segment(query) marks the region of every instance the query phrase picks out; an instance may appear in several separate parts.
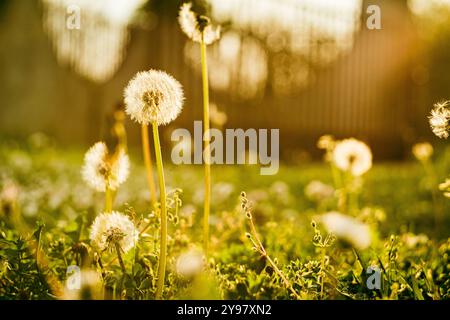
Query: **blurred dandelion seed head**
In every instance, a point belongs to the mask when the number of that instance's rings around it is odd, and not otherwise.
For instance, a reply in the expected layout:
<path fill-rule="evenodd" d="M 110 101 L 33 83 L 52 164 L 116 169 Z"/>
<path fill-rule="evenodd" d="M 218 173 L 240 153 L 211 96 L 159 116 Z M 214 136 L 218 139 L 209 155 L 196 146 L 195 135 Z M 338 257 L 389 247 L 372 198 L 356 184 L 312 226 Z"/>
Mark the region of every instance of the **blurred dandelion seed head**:
<path fill-rule="evenodd" d="M 112 211 L 114 212 L 101 214 L 95 219 L 91 228 L 90 239 L 94 247 L 96 247 L 100 252 L 114 248 L 118 244 L 121 249 L 125 253 L 135 246 L 138 240 L 139 231 L 136 228 L 134 224 L 129 217 L 117 211 Z"/>
<path fill-rule="evenodd" d="M 354 247 L 361 250 L 365 249 L 369 247 L 371 243 L 371 232 L 369 226 L 359 221 L 352 217 L 336 212 L 329 212 L 319 217 L 322 223 L 328 231 L 335 235 L 337 238 L 342 240 L 348 243 Z"/>
<path fill-rule="evenodd" d="M 203 269 L 205 260 L 202 251 L 196 249 L 192 249 L 182 254 L 176 259 L 176 272 L 181 276 L 185 278 L 191 278 L 201 273 Z"/>
<path fill-rule="evenodd" d="M 335 190 L 332 186 L 328 185 L 317 180 L 313 180 L 306 186 L 304 191 L 306 196 L 310 199 L 310 200 L 320 202 L 331 198 L 334 196 Z"/>
<path fill-rule="evenodd" d="M 126 113 L 135 121 L 141 124 L 149 124 L 155 122 L 159 125 L 164 125 L 169 123 L 176 119 L 181 111 L 184 99 L 183 90 L 181 85 L 178 81 L 168 74 L 162 71 L 152 70 L 137 73 L 129 83 L 124 92 L 124 96 L 126 107 Z"/>
<path fill-rule="evenodd" d="M 90 187 L 100 192 L 105 192 L 107 188 L 115 191 L 122 183 L 126 181 L 129 175 L 130 162 L 128 156 L 123 149 L 118 151 L 117 155 L 113 156 L 109 154 L 108 148 L 104 142 L 98 142 L 88 150 L 85 155 L 84 162 L 81 173 L 84 180 Z"/>
<path fill-rule="evenodd" d="M 6 181 L 4 184 L 2 189 L 0 193 L 0 203 L 8 203 L 10 204 L 16 202 L 18 198 L 19 194 L 19 188 L 14 181 Z"/>
<path fill-rule="evenodd" d="M 427 142 L 422 142 L 424 143 L 418 143 L 413 146 L 412 151 L 413 155 L 420 161 L 426 161 L 432 156 L 433 152 L 433 148 L 431 144 Z"/>
<path fill-rule="evenodd" d="M 350 138 L 337 142 L 335 147 L 333 151 L 333 161 L 337 167 L 343 171 L 350 172 L 354 176 L 360 176 L 367 172 L 372 166 L 372 153 L 369 147 L 364 143 L 354 138 Z"/>
<path fill-rule="evenodd" d="M 450 119 L 450 101 L 446 101 L 444 102 L 440 102 L 435 104 L 433 108 L 429 117 L 429 123 L 432 130 L 435 135 L 440 138 L 447 139 L 449 135 L 450 127 L 449 123 Z"/>
<path fill-rule="evenodd" d="M 334 148 L 335 142 L 334 137 L 331 135 L 324 135 L 320 137 L 317 142 L 317 147 L 320 149 L 327 150 L 331 150 Z"/>
<path fill-rule="evenodd" d="M 221 26 L 212 26 L 211 21 L 207 16 L 199 15 L 192 11 L 192 3 L 185 3 L 180 7 L 178 19 L 181 28 L 184 33 L 192 40 L 201 43 L 203 38 L 204 43 L 208 45 L 211 44 L 220 38 Z"/>

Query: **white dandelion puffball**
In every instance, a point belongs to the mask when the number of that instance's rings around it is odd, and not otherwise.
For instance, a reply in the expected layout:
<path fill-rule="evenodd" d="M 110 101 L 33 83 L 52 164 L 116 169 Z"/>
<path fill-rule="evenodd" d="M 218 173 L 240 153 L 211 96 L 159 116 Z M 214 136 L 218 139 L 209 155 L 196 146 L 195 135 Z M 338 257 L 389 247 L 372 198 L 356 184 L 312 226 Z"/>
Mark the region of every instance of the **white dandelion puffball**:
<path fill-rule="evenodd" d="M 203 254 L 200 250 L 192 249 L 182 254 L 177 258 L 176 265 L 176 270 L 179 275 L 186 278 L 190 278 L 195 276 L 202 272 L 204 265 L 204 258 Z"/>
<path fill-rule="evenodd" d="M 337 238 L 342 240 L 350 244 L 354 247 L 361 250 L 365 249 L 369 247 L 371 243 L 371 231 L 369 226 L 349 216 L 336 212 L 329 212 L 319 217 L 319 219 L 323 224 L 328 231 L 329 232 L 334 234 Z"/>
<path fill-rule="evenodd" d="M 435 135 L 440 138 L 447 139 L 449 135 L 450 127 L 449 123 L 450 121 L 450 100 L 445 102 L 435 104 L 430 116 L 429 117 L 429 123 L 432 130 Z"/>
<path fill-rule="evenodd" d="M 372 166 L 372 154 L 370 149 L 365 143 L 353 138 L 338 141 L 333 151 L 333 161 L 338 168 L 344 171 L 348 171 L 354 176 L 360 176 L 367 172 Z"/>
<path fill-rule="evenodd" d="M 111 190 L 116 190 L 121 184 L 127 180 L 129 173 L 130 162 L 128 156 L 124 150 L 120 150 L 117 155 L 113 156 L 109 154 L 108 148 L 104 142 L 98 142 L 86 152 L 84 160 L 84 165 L 81 172 L 83 178 L 88 185 L 99 192 L 105 192 L 108 187 Z"/>
<path fill-rule="evenodd" d="M 148 124 L 156 122 L 158 126 L 169 123 L 177 118 L 182 108 L 184 98 L 182 86 L 178 81 L 168 74 L 162 71 L 152 70 L 137 73 L 129 83 L 125 90 L 124 95 L 126 107 L 126 113 L 135 121 L 141 124 Z"/>
<path fill-rule="evenodd" d="M 185 3 L 180 7 L 178 19 L 181 28 L 184 33 L 192 40 L 200 43 L 202 40 L 202 32 L 203 34 L 203 39 L 204 43 L 208 45 L 211 44 L 220 38 L 221 26 L 214 26 L 210 24 L 209 18 L 202 16 L 198 15 L 192 11 L 192 3 Z M 202 24 L 204 25 L 202 31 Z"/>
<path fill-rule="evenodd" d="M 332 186 L 329 185 L 317 180 L 313 180 L 306 186 L 304 191 L 306 196 L 307 196 L 310 200 L 319 202 L 328 199 L 332 198 L 334 196 L 335 190 Z"/>
<path fill-rule="evenodd" d="M 110 249 L 114 249 L 117 243 L 121 249 L 125 253 L 135 246 L 138 240 L 139 232 L 129 217 L 117 211 L 112 211 L 114 212 L 101 214 L 95 219 L 91 228 L 90 239 L 94 247 L 98 249 L 101 252 Z"/>
<path fill-rule="evenodd" d="M 425 161 L 429 159 L 432 156 L 433 152 L 433 148 L 431 144 L 426 142 L 422 143 L 418 143 L 413 146 L 412 151 L 413 155 L 420 161 Z"/>

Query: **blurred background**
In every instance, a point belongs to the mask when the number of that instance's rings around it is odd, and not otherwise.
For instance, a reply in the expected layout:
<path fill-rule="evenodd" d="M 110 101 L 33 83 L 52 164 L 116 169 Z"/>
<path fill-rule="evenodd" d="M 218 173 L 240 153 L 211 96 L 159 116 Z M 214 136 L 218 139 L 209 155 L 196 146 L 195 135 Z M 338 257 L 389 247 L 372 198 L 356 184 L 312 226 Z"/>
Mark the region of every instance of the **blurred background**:
<path fill-rule="evenodd" d="M 220 128 L 280 128 L 280 154 L 286 162 L 319 156 L 315 144 L 318 137 L 324 134 L 332 134 L 339 138 L 352 136 L 368 141 L 377 160 L 409 158 L 412 143 L 433 138 L 426 118 L 433 104 L 450 96 L 450 0 L 210 0 L 195 5 L 204 7 L 215 23 L 222 24 L 222 38 L 208 49 L 213 124 Z M 123 89 L 136 72 L 153 68 L 167 71 L 180 81 L 185 88 L 186 102 L 181 116 L 163 131 L 167 144 L 172 128 L 183 127 L 192 130 L 193 121 L 202 119 L 200 59 L 199 46 L 183 35 L 176 20 L 181 0 L 0 0 L 0 137 L 24 138 L 35 132 L 45 133 L 63 145 L 87 145 L 104 138 L 113 111 L 122 101 Z M 381 30 L 368 30 L 367 20 L 373 13 L 366 10 L 371 4 L 381 7 Z M 68 28 L 67 22 L 73 13 L 71 5 L 80 7 L 80 29 Z M 127 125 L 131 144 L 139 145 L 139 127 L 129 121 Z"/>

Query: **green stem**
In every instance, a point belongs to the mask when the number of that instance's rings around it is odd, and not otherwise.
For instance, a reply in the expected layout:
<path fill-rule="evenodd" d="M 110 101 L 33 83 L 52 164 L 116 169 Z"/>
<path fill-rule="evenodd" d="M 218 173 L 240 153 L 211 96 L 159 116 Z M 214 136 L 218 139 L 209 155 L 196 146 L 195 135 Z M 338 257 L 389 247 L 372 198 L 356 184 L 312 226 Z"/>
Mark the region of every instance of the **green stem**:
<path fill-rule="evenodd" d="M 155 122 L 152 124 L 153 128 L 153 134 L 157 168 L 160 192 L 161 220 L 160 254 L 158 268 L 158 275 L 157 284 L 156 299 L 160 299 L 162 294 L 164 285 L 166 264 L 167 246 L 167 223 L 166 200 L 166 192 L 162 158 L 158 127 L 157 123 Z"/>
<path fill-rule="evenodd" d="M 207 139 L 204 140 L 205 145 L 204 146 L 204 162 L 205 160 L 204 167 L 205 178 L 204 185 L 204 200 L 203 233 L 204 248 L 205 256 L 208 252 L 209 242 L 209 219 L 210 209 L 211 187 L 211 180 L 210 157 L 210 150 L 209 146 L 210 140 L 209 131 L 210 127 L 209 104 L 208 72 L 207 66 L 206 45 L 202 38 L 201 45 L 201 54 L 202 76 L 203 102 L 203 119 L 204 131 L 207 135 Z"/>
<path fill-rule="evenodd" d="M 107 185 L 105 193 L 105 212 L 108 213 L 112 211 L 113 203 L 113 196 L 112 191 Z"/>
<path fill-rule="evenodd" d="M 321 287 L 320 294 L 320 298 L 322 301 L 323 297 L 324 282 L 325 274 L 325 248 L 322 248 L 322 250 L 321 269 L 320 274 L 321 272 L 321 279 L 320 283 Z"/>
<path fill-rule="evenodd" d="M 151 203 L 154 207 L 157 201 L 156 194 L 156 188 L 153 175 L 151 155 L 150 154 L 149 137 L 148 126 L 144 123 L 141 128 L 142 144 L 142 148 L 143 152 L 146 171 L 147 181 L 150 192 L 150 197 Z"/>
<path fill-rule="evenodd" d="M 126 269 L 121 255 L 121 251 L 120 247 L 118 243 L 115 243 L 115 247 L 119 262 L 120 265 L 124 275 L 126 274 Z"/>

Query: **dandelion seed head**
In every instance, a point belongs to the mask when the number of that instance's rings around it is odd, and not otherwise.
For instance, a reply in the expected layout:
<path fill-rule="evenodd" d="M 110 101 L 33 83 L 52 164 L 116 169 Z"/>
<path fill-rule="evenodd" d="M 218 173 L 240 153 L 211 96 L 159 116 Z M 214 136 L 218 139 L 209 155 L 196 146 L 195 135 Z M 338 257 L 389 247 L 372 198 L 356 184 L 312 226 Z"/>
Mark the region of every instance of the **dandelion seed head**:
<path fill-rule="evenodd" d="M 306 186 L 304 191 L 306 196 L 310 199 L 310 200 L 319 202 L 330 198 L 334 196 L 335 191 L 333 187 L 329 185 L 325 184 L 320 181 L 316 180 L 313 180 Z"/>
<path fill-rule="evenodd" d="M 183 277 L 187 278 L 191 278 L 197 275 L 202 272 L 204 265 L 204 255 L 200 250 L 196 249 L 192 249 L 182 254 L 176 259 L 176 272 Z"/>
<path fill-rule="evenodd" d="M 117 211 L 114 211 L 110 213 L 102 213 L 95 219 L 90 231 L 90 239 L 94 247 L 98 249 L 100 252 L 114 248 L 117 243 L 123 252 L 127 252 L 137 244 L 139 233 L 134 224 L 129 217 Z"/>
<path fill-rule="evenodd" d="M 348 171 L 354 176 L 360 176 L 367 172 L 372 166 L 372 154 L 370 149 L 365 143 L 353 138 L 338 141 L 333 151 L 333 161 L 338 168 L 344 171 Z"/>
<path fill-rule="evenodd" d="M 337 238 L 349 243 L 354 247 L 358 249 L 365 249 L 370 246 L 371 242 L 371 234 L 369 226 L 359 221 L 352 217 L 336 212 L 330 212 L 320 216 L 320 220 L 329 233 L 334 234 Z"/>
<path fill-rule="evenodd" d="M 450 119 L 450 101 L 446 101 L 444 102 L 436 103 L 429 117 L 429 123 L 432 130 L 435 135 L 440 138 L 447 139 L 449 135 L 450 127 L 449 123 Z"/>
<path fill-rule="evenodd" d="M 125 111 L 133 120 L 141 124 L 149 124 L 155 122 L 159 125 L 164 125 L 176 119 L 181 111 L 184 99 L 183 90 L 181 85 L 178 81 L 168 74 L 162 71 L 152 70 L 137 73 L 129 83 L 124 92 L 124 96 L 126 107 Z"/>
<path fill-rule="evenodd" d="M 181 28 L 184 33 L 192 40 L 200 43 L 202 40 L 202 33 L 203 35 L 203 40 L 207 45 L 211 44 L 220 38 L 221 28 L 220 26 L 213 26 L 210 22 L 209 18 L 201 15 L 197 15 L 196 13 L 192 11 L 192 3 L 185 3 L 180 7 L 178 19 Z"/>
<path fill-rule="evenodd" d="M 130 165 L 128 156 L 124 150 L 120 150 L 117 155 L 110 155 L 107 147 L 104 142 L 98 142 L 87 151 L 85 155 L 83 168 L 81 172 L 83 178 L 88 185 L 99 192 L 105 192 L 107 187 L 112 190 L 116 190 L 122 183 L 126 181 L 129 175 L 129 169 Z"/>
<path fill-rule="evenodd" d="M 413 155 L 420 161 L 426 161 L 432 156 L 433 152 L 433 148 L 431 144 L 427 142 L 422 142 L 424 143 L 418 143 L 413 146 L 412 151 Z"/>
<path fill-rule="evenodd" d="M 17 185 L 12 181 L 6 181 L 0 193 L 0 203 L 4 202 L 5 203 L 14 203 L 18 198 L 19 193 L 19 189 Z"/>

